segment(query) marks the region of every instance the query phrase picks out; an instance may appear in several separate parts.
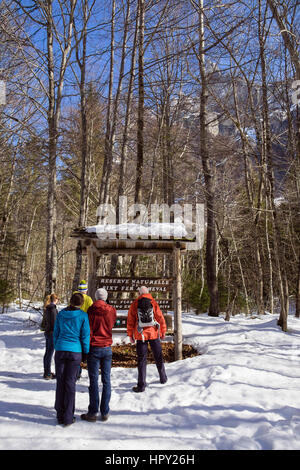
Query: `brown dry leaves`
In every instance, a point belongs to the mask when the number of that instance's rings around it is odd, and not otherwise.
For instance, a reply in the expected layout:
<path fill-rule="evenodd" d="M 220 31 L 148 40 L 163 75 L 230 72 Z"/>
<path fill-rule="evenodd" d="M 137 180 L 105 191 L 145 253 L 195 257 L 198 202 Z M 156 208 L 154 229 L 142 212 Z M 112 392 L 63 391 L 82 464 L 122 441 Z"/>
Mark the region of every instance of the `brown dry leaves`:
<path fill-rule="evenodd" d="M 137 366 L 136 346 L 128 344 L 129 345 L 120 345 L 112 346 L 113 356 L 112 363 L 112 367 L 124 367 L 133 368 Z M 162 342 L 163 357 L 165 362 L 174 362 L 174 343 L 168 342 Z M 200 355 L 192 346 L 188 345 L 183 345 L 183 359 Z M 155 363 L 151 349 L 148 343 L 148 363 Z"/>

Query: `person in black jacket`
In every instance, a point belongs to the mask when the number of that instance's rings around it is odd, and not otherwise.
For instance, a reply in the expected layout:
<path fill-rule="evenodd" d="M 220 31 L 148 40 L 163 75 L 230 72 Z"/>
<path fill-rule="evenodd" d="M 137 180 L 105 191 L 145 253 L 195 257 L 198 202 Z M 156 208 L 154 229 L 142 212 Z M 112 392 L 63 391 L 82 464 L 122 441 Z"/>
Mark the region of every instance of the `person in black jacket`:
<path fill-rule="evenodd" d="M 58 302 L 58 298 L 55 294 L 51 294 L 49 303 L 46 307 L 44 313 L 44 333 L 46 341 L 46 347 L 45 354 L 43 359 L 44 367 L 44 379 L 49 380 L 56 377 L 51 371 L 51 363 L 54 352 L 53 335 L 54 326 L 56 318 L 58 311 L 56 305 Z"/>

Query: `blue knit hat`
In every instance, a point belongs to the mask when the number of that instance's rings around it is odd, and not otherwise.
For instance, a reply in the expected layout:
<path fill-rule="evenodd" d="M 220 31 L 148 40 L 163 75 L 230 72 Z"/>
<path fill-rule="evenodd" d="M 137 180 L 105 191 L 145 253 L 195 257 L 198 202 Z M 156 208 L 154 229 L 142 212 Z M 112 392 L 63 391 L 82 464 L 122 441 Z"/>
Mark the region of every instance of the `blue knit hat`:
<path fill-rule="evenodd" d="M 78 290 L 79 292 L 84 291 L 88 289 L 88 286 L 85 280 L 82 280 L 79 285 L 78 288 Z"/>

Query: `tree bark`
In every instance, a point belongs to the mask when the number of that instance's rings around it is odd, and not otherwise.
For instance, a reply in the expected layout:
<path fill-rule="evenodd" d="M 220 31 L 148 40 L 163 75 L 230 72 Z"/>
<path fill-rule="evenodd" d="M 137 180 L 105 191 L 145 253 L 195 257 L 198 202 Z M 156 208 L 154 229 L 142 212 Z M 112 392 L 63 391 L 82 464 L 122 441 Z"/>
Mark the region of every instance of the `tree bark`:
<path fill-rule="evenodd" d="M 126 158 L 127 160 L 128 146 L 129 132 L 131 120 L 132 97 L 133 95 L 133 87 L 135 75 L 136 52 L 137 48 L 138 23 L 139 19 L 137 14 L 136 19 L 135 31 L 132 48 L 129 83 L 128 88 L 126 104 L 126 110 L 124 126 L 122 138 L 122 143 L 120 159 L 119 185 L 118 188 L 117 213 L 117 220 L 120 224 L 119 215 L 119 205 L 120 197 L 124 196 L 125 190 Z"/>
<path fill-rule="evenodd" d="M 297 48 L 297 42 L 295 34 L 293 34 L 291 30 L 290 32 L 287 25 L 285 22 L 283 15 L 280 14 L 278 7 L 277 2 L 273 0 L 266 0 L 270 8 L 279 28 L 281 34 L 286 47 L 288 50 L 293 64 L 295 68 L 296 79 L 300 81 L 300 65 L 299 56 Z"/>
<path fill-rule="evenodd" d="M 89 168 L 88 160 L 89 150 L 88 136 L 87 113 L 86 79 L 86 60 L 87 38 L 88 5 L 86 0 L 84 0 L 83 11 L 82 51 L 82 58 L 79 57 L 79 42 L 76 46 L 76 57 L 80 70 L 80 104 L 81 126 L 81 183 L 80 202 L 79 223 L 79 227 L 84 227 L 86 224 L 87 218 L 88 196 L 89 198 L 88 190 Z M 78 240 L 76 248 L 76 261 L 72 289 L 73 291 L 77 290 L 80 279 L 82 267 L 82 248 L 81 241 Z"/>
<path fill-rule="evenodd" d="M 43 6 L 46 19 L 47 35 L 47 54 L 48 76 L 48 185 L 47 208 L 47 232 L 46 255 L 46 275 L 45 294 L 48 294 L 56 290 L 57 274 L 57 206 L 56 196 L 57 176 L 57 151 L 58 129 L 60 119 L 61 105 L 65 74 L 71 48 L 71 44 L 74 15 L 77 0 L 70 0 L 70 6 L 69 17 L 66 26 L 65 35 L 62 42 L 61 37 L 56 37 L 62 48 L 58 80 L 55 76 L 54 51 L 54 19 L 52 6 L 54 0 L 47 0 L 47 3 Z"/>
<path fill-rule="evenodd" d="M 102 175 L 100 193 L 100 199 L 99 204 L 107 203 L 109 196 L 108 186 L 108 182 L 111 176 L 110 171 L 112 163 L 112 149 L 113 143 L 112 126 L 113 94 L 114 66 L 115 40 L 115 15 L 116 5 L 115 0 L 112 1 L 111 23 L 110 51 L 110 61 L 109 82 L 108 99 L 106 117 L 105 147 L 105 153 L 104 158 Z"/>
<path fill-rule="evenodd" d="M 268 203 L 269 201 L 272 217 L 274 247 L 274 251 L 277 267 L 280 301 L 281 310 L 278 325 L 280 325 L 283 331 L 287 331 L 288 301 L 289 295 L 288 297 L 286 278 L 285 267 L 280 259 L 279 250 L 281 243 L 280 227 L 279 227 L 274 199 L 274 177 L 273 160 L 271 142 L 270 132 L 269 113 L 268 98 L 267 75 L 265 57 L 264 18 L 263 20 L 261 11 L 262 5 L 260 0 L 259 3 L 259 35 L 260 57 L 262 80 L 262 102 L 263 106 L 262 115 L 262 142 L 263 146 L 262 150 L 266 167 L 265 183 L 265 187 Z"/>
<path fill-rule="evenodd" d="M 208 316 L 219 316 L 219 299 L 217 275 L 217 243 L 216 230 L 215 207 L 214 192 L 215 194 L 215 171 L 213 164 L 210 160 L 207 143 L 207 105 L 208 93 L 204 49 L 205 42 L 204 33 L 204 1 L 200 0 L 199 17 L 199 65 L 201 81 L 200 112 L 200 152 L 204 174 L 205 186 L 205 193 L 207 209 L 207 224 L 206 247 L 206 260 L 207 284 L 210 297 L 210 302 Z"/>
<path fill-rule="evenodd" d="M 139 23 L 138 30 L 139 31 L 138 38 L 138 92 L 139 96 L 138 101 L 137 135 L 137 157 L 136 174 L 135 195 L 134 197 L 135 203 L 142 203 L 142 181 L 144 157 L 144 38 L 145 4 L 144 0 L 138 0 Z"/>
<path fill-rule="evenodd" d="M 298 318 L 300 318 L 300 256 L 299 254 L 298 265 L 297 283 L 296 286 L 296 309 L 295 316 Z"/>
<path fill-rule="evenodd" d="M 175 280 L 174 287 L 174 332 L 175 354 L 175 360 L 182 360 L 182 286 L 181 263 L 181 251 L 179 247 L 175 247 L 173 251 L 174 267 L 174 276 Z"/>
<path fill-rule="evenodd" d="M 142 181 L 144 157 L 144 44 L 145 0 L 138 0 L 138 19 L 139 17 L 138 26 L 138 106 L 137 129 L 137 150 L 136 173 L 134 200 L 135 204 L 142 203 Z M 130 263 L 130 272 L 131 276 L 135 276 L 136 273 L 137 257 L 133 256 Z"/>
<path fill-rule="evenodd" d="M 57 134 L 55 114 L 55 84 L 54 71 L 53 32 L 53 23 L 52 0 L 47 0 L 47 24 L 48 78 L 48 136 L 49 140 L 48 147 L 48 159 L 49 163 L 48 176 L 47 218 L 47 234 L 46 257 L 46 290 L 45 295 L 55 291 L 56 287 L 57 261 L 56 230 L 56 157 L 56 150 Z"/>

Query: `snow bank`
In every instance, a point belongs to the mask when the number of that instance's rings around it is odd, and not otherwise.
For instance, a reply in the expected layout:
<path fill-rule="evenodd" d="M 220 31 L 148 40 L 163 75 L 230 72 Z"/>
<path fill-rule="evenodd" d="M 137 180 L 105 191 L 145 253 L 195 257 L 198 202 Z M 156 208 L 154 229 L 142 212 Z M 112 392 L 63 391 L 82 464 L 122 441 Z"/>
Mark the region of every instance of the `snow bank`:
<path fill-rule="evenodd" d="M 202 355 L 166 365 L 168 381 L 165 385 L 160 385 L 155 365 L 148 365 L 147 372 L 148 387 L 143 394 L 135 394 L 131 390 L 137 379 L 137 369 L 112 368 L 112 381 L 111 415 L 107 422 L 88 423 L 80 420 L 80 414 L 87 411 L 88 403 L 88 382 L 87 372 L 83 370 L 83 377 L 77 385 L 76 404 L 76 423 L 66 429 L 57 424 L 54 409 L 55 381 L 43 381 L 42 376 L 42 366 L 45 343 L 43 333 L 28 318 L 35 313 L 21 311 L 14 307 L 6 314 L 0 315 L 0 449 L 83 449 L 130 450 L 134 449 L 173 450 L 287 450 L 300 449 L 300 321 L 293 316 L 289 317 L 289 332 L 283 333 L 277 326 L 277 316 L 269 315 L 251 318 L 241 315 L 233 317 L 230 322 L 225 322 L 223 317 L 213 318 L 206 315 L 183 314 L 184 342 L 193 345 Z"/>

